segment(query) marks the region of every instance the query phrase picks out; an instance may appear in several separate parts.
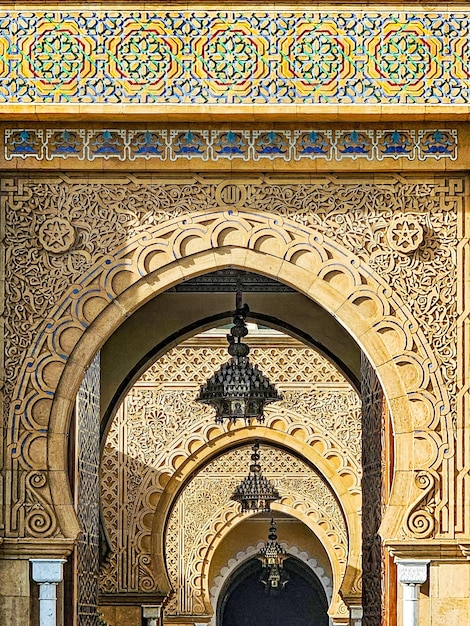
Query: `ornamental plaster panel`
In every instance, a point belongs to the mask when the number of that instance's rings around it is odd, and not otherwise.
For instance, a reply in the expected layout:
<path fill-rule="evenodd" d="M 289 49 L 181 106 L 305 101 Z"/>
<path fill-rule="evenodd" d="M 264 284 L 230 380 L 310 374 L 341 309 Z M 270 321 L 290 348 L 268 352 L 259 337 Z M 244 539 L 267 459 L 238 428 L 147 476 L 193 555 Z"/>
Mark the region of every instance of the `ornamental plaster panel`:
<path fill-rule="evenodd" d="M 192 275 L 184 259 L 190 256 L 209 270 L 239 258 L 242 266 L 255 264 L 253 255 L 263 255 L 265 272 L 301 288 L 335 313 L 356 335 L 377 369 L 391 406 L 397 434 L 420 430 L 414 441 L 419 466 L 409 518 L 402 528 L 403 536 L 453 535 L 455 511 L 462 512 L 453 486 L 455 406 L 452 402 L 456 381 L 456 273 L 457 215 L 463 212 L 463 179 L 458 177 L 381 176 L 315 176 L 290 178 L 254 177 L 236 183 L 245 199 L 243 207 L 218 205 L 226 181 L 189 175 L 156 180 L 129 176 L 93 180 L 55 176 L 46 181 L 27 176 L 2 180 L 2 198 L 5 214 L 6 286 L 5 362 L 6 372 L 5 394 L 9 407 L 9 425 L 6 491 L 11 517 L 7 521 L 7 534 L 30 534 L 21 519 L 22 504 L 28 499 L 52 502 L 46 471 L 44 432 L 48 428 L 52 397 L 59 382 L 66 409 L 52 406 L 52 423 L 58 428 L 83 373 L 83 358 L 88 362 L 104 338 L 124 316 L 122 307 L 129 313 L 139 300 L 128 300 L 139 279 L 147 282 L 146 298 L 156 290 L 151 278 L 168 265 L 167 278 L 159 278 L 162 288 Z M 409 254 L 389 246 L 390 219 L 403 213 L 423 228 L 423 243 Z M 39 243 L 39 231 L 46 219 L 67 219 L 76 233 L 71 249 L 56 254 Z M 415 522 L 423 499 L 433 521 L 423 534 Z M 414 424 L 392 408 L 406 392 Z M 17 491 L 16 471 L 26 471 L 26 494 Z M 397 449 L 397 467 L 408 466 L 403 454 L 410 441 Z M 223 260 L 211 252 L 222 246 L 227 252 Z M 31 482 L 31 472 L 39 475 L 36 488 Z M 78 341 L 81 351 L 69 357 Z M 315 276 L 315 291 L 308 292 Z"/>

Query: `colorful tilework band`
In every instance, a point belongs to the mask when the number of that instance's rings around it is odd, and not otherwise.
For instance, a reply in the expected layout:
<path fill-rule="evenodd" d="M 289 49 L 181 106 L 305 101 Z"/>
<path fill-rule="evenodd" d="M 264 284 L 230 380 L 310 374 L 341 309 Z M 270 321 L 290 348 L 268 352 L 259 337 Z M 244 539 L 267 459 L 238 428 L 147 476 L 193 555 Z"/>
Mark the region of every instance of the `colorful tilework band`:
<path fill-rule="evenodd" d="M 0 103 L 138 103 L 193 104 L 216 103 L 285 104 L 289 103 L 388 104 L 400 103 L 459 104 L 470 103 L 470 16 L 464 12 L 379 12 L 211 11 L 67 11 L 0 11 Z"/>

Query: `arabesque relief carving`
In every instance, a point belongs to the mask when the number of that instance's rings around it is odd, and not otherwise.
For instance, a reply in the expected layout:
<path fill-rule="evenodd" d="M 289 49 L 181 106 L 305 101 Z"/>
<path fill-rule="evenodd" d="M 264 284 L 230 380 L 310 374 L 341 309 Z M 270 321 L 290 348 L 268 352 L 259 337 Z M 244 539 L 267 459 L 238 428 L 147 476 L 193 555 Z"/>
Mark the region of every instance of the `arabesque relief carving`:
<path fill-rule="evenodd" d="M 364 357 L 361 364 L 362 430 L 363 428 L 363 471 L 362 482 L 363 486 L 362 499 L 362 562 L 363 590 L 362 601 L 364 626 L 381 626 L 386 618 L 383 613 L 385 605 L 384 591 L 388 588 L 385 579 L 385 551 L 379 535 L 379 530 L 385 508 L 389 489 L 385 467 L 386 463 L 392 463 L 391 457 L 387 458 L 385 453 L 386 407 L 380 382 L 371 366 Z"/>
<path fill-rule="evenodd" d="M 151 568 L 152 521 L 166 484 L 183 459 L 207 445 L 207 440 L 224 434 L 225 427 L 215 425 L 211 409 L 195 401 L 199 385 L 228 358 L 224 335 L 202 348 L 198 339 L 188 340 L 164 354 L 144 373 L 129 392 L 118 410 L 108 433 L 101 462 L 101 500 L 103 517 L 112 552 L 108 561 L 101 569 L 100 586 L 102 592 L 151 591 L 157 587 Z M 283 337 L 281 346 L 274 337 L 270 346 L 257 345 L 252 337 L 251 358 L 278 385 L 287 385 L 284 400 L 266 408 L 266 424 L 270 432 L 289 433 L 295 439 L 322 450 L 325 464 L 343 480 L 343 487 L 360 507 L 360 453 L 361 425 L 359 396 L 338 370 L 314 350 L 291 338 Z M 194 513 L 183 513 L 176 503 L 166 533 L 167 538 L 166 563 L 169 571 L 176 571 L 181 553 L 198 571 L 200 554 L 192 554 L 201 540 L 204 547 L 214 542 L 216 534 L 212 529 L 238 517 L 238 508 L 228 497 L 248 469 L 249 446 L 241 451 L 229 452 L 213 460 L 200 476 L 185 493 L 186 508 Z M 348 557 L 348 540 L 342 512 L 330 490 L 305 464 L 287 453 L 272 450 L 263 455 L 263 468 L 278 484 L 284 505 L 310 516 L 312 522 L 326 528 L 342 574 Z M 299 384 L 303 391 L 305 401 L 297 406 L 289 398 L 300 394 Z M 201 529 L 211 519 L 203 541 L 199 536 Z M 186 592 L 193 598 L 195 583 L 191 583 Z M 231 433 L 245 430 L 242 423 L 231 429 Z M 357 445 L 352 445 L 352 437 L 345 432 L 348 424 Z M 174 546 L 167 543 L 181 540 L 186 547 Z M 189 505 L 192 491 L 199 504 Z M 310 503 L 315 493 L 315 507 Z M 200 581 L 197 595 L 202 593 Z"/>
<path fill-rule="evenodd" d="M 231 244 L 282 259 L 296 268 L 304 268 L 341 293 L 384 342 L 406 388 L 417 434 L 415 444 L 423 447 L 413 504 L 402 528 L 402 537 L 451 536 L 455 527 L 468 534 L 457 514 L 461 515 L 462 491 L 456 492 L 450 477 L 457 471 L 459 482 L 466 462 L 455 468 L 455 445 L 460 459 L 465 453 L 462 442 L 454 439 L 456 367 L 455 293 L 456 275 L 457 215 L 462 213 L 463 179 L 457 176 L 387 175 L 373 177 L 321 175 L 280 178 L 264 176 L 236 180 L 247 196 L 243 207 L 224 211 L 217 206 L 217 189 L 222 180 L 191 175 L 161 179 L 128 176 L 94 179 L 54 175 L 46 180 L 23 177 L 2 180 L 2 198 L 5 221 L 6 293 L 5 357 L 6 376 L 5 390 L 8 412 L 6 495 L 12 519 L 7 520 L 7 535 L 30 535 L 33 531 L 22 522 L 22 507 L 28 499 L 39 504 L 41 497 L 53 509 L 47 478 L 36 489 L 27 473 L 47 472 L 45 437 L 54 390 L 73 347 L 96 316 L 126 288 L 157 268 L 196 252 Z M 423 228 L 423 243 L 410 253 L 392 249 L 386 236 L 391 217 L 409 215 Z M 75 239 L 71 249 L 61 253 L 46 250 L 39 240 L 39 232 L 45 221 L 64 218 L 74 227 Z M 433 513 L 425 534 L 421 516 L 426 515 L 430 492 L 419 488 L 424 479 L 432 482 Z M 13 482 L 16 470 L 26 473 L 26 491 Z M 52 522 L 40 536 L 57 533 L 57 522 Z"/>
<path fill-rule="evenodd" d="M 177 590 L 166 607 L 167 615 L 200 614 L 205 612 L 208 600 L 207 569 L 203 566 L 208 562 L 218 536 L 224 536 L 224 528 L 229 527 L 240 515 L 237 505 L 229 499 L 236 485 L 244 476 L 243 470 L 251 447 L 245 446 L 222 455 L 208 465 L 191 480 L 178 499 L 168 521 L 165 540 L 168 571 L 173 588 Z M 339 563 L 343 574 L 348 551 L 346 529 L 341 510 L 330 488 L 310 467 L 284 451 L 263 446 L 263 470 L 265 475 L 274 482 L 281 495 L 281 504 L 287 501 L 294 515 L 298 507 L 309 517 L 314 517 L 314 521 L 324 527 L 334 549 L 334 555 Z"/>

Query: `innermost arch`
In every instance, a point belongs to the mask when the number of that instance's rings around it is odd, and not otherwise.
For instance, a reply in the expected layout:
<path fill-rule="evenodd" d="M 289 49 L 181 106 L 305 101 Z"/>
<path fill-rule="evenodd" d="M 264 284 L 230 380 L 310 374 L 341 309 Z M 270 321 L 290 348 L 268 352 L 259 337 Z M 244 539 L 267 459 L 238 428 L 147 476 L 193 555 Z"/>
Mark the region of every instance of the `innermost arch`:
<path fill-rule="evenodd" d="M 292 557 L 285 561 L 284 567 L 289 576 L 289 580 L 282 591 L 274 595 L 266 593 L 264 586 L 260 581 L 261 569 L 261 563 L 256 559 L 252 559 L 236 572 L 230 583 L 224 596 L 217 626 L 328 626 L 329 621 L 327 612 L 328 604 L 322 585 L 313 572 L 309 571 L 296 559 Z"/>

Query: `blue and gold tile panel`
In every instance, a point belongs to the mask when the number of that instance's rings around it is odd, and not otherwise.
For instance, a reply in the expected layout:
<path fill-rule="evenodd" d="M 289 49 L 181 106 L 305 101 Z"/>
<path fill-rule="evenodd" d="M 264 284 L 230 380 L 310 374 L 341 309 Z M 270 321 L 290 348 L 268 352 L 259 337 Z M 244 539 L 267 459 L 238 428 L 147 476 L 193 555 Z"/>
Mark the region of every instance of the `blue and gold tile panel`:
<path fill-rule="evenodd" d="M 293 135 L 293 159 L 298 160 L 304 158 L 308 158 L 312 159 L 319 158 L 331 160 L 333 153 L 333 131 L 329 130 L 320 131 L 314 130 L 294 130 Z"/>
<path fill-rule="evenodd" d="M 163 129 L 147 130 L 113 129 L 26 129 L 5 129 L 5 159 L 10 160 L 15 158 L 56 159 L 74 158 L 90 161 L 101 159 L 107 160 L 134 161 L 141 159 L 152 159 L 176 161 L 182 159 L 200 159 L 204 161 L 233 160 L 252 161 L 319 159 L 333 161 L 364 159 L 369 160 L 399 159 L 418 160 L 447 158 L 453 160 L 457 159 L 458 137 L 456 129 L 397 129 L 391 130 L 363 129 L 339 130 L 325 129 L 265 130 Z"/>
<path fill-rule="evenodd" d="M 244 103 L 257 105 L 298 103 L 353 104 L 470 104 L 470 13 L 466 11 L 307 11 L 274 9 L 269 11 L 201 10 L 84 10 L 80 11 L 34 10 L 26 11 L 0 11 L 0 103 L 11 104 L 67 103 L 210 104 Z M 143 145 L 142 149 L 158 153 L 158 146 Z M 279 147 L 264 145 L 274 155 Z"/>
<path fill-rule="evenodd" d="M 211 148 L 212 160 L 225 159 L 241 159 L 246 161 L 250 160 L 251 152 L 251 135 L 250 131 L 244 131 L 231 130 L 227 131 L 211 131 Z"/>
<path fill-rule="evenodd" d="M 44 158 L 44 150 L 46 143 L 44 139 L 44 130 L 22 129 L 10 129 L 5 131 L 5 155 L 7 159 L 18 157 L 24 158 L 31 157 L 41 160 Z"/>
<path fill-rule="evenodd" d="M 186 130 L 170 130 L 168 135 L 166 132 L 164 136 L 169 138 L 168 145 L 170 160 L 174 161 L 180 158 L 190 159 L 196 157 L 201 158 L 204 162 L 210 159 L 210 131 L 204 130 L 200 131 Z"/>
<path fill-rule="evenodd" d="M 59 158 L 74 157 L 83 160 L 85 159 L 86 133 L 84 130 L 47 130 L 45 137 L 45 153 L 48 160 L 59 157 Z"/>
<path fill-rule="evenodd" d="M 361 157 L 371 160 L 375 157 L 373 148 L 374 146 L 374 132 L 366 130 L 362 131 L 352 130 L 342 130 L 336 132 L 335 142 L 336 160 L 339 160 L 344 157 L 355 159 Z"/>

